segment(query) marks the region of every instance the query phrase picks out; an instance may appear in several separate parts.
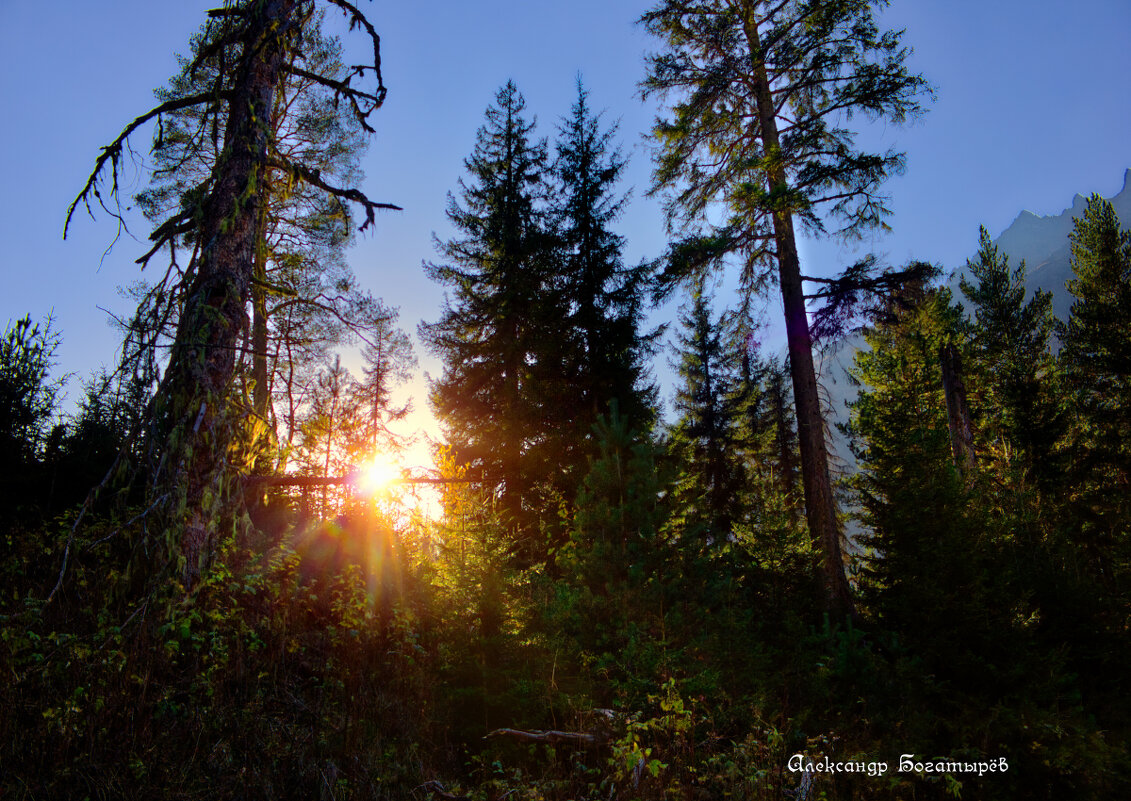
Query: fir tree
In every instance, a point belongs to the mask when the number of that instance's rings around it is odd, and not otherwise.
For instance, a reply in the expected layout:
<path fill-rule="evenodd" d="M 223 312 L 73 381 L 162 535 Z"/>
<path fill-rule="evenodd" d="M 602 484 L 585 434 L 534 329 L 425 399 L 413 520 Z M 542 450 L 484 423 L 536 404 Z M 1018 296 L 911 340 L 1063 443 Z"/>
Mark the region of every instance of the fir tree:
<path fill-rule="evenodd" d="M 738 448 L 751 483 L 752 499 L 756 506 L 769 499 L 765 495 L 771 484 L 778 485 L 775 493 L 782 497 L 773 499 L 772 504 L 790 506 L 797 510 L 796 476 L 797 454 L 796 423 L 787 386 L 789 369 L 777 360 L 761 353 L 757 327 L 747 308 L 733 313 L 727 323 L 730 339 L 727 345 L 733 367 L 734 379 L 730 398 L 736 410 L 738 429 Z"/>
<path fill-rule="evenodd" d="M 565 372 L 573 377 L 562 382 L 575 409 L 574 420 L 581 439 L 587 437 L 598 416 L 606 413 L 612 400 L 617 400 L 620 414 L 639 426 L 648 426 L 651 415 L 651 395 L 643 385 L 648 340 L 640 335 L 645 273 L 644 267 L 628 268 L 623 263 L 624 238 L 609 230 L 624 207 L 626 198 L 616 190 L 626 162 L 613 146 L 616 125 L 602 130 L 599 116 L 589 110 L 588 93 L 578 80 L 578 99 L 560 127 L 553 173 L 557 185 L 552 206 L 560 250 L 558 268 L 569 313 L 565 329 L 575 348 L 574 366 Z"/>
<path fill-rule="evenodd" d="M 849 431 L 861 471 L 851 480 L 867 533 L 862 539 L 868 549 L 862 580 L 864 601 L 884 627 L 917 648 L 928 648 L 938 670 L 962 672 L 968 680 L 975 676 L 980 645 L 968 639 L 981 617 L 985 596 L 987 548 L 979 506 L 968 497 L 961 472 L 954 465 L 939 355 L 944 344 L 961 345 L 962 317 L 947 288 L 927 290 L 920 300 L 866 334 L 868 349 L 857 353 L 854 377 L 864 385 L 853 405 Z"/>
<path fill-rule="evenodd" d="M 1122 462 L 1125 478 L 1129 464 L 1131 436 L 1131 231 L 1122 229 L 1111 203 L 1093 195 L 1071 235 L 1072 261 L 1075 277 L 1066 286 L 1075 297 L 1070 318 L 1061 331 L 1063 348 L 1059 358 L 1075 400 L 1081 402 L 1091 424 L 1096 425 L 1091 441 L 1096 446 L 1110 446 L 1117 449 L 1110 454 Z"/>
<path fill-rule="evenodd" d="M 656 465 L 658 447 L 651 437 L 632 428 L 628 420 L 619 413 L 618 403 L 613 401 L 607 414 L 601 416 L 593 428 L 598 453 L 591 458 L 578 495 L 568 556 L 563 565 L 567 572 L 585 583 L 594 594 L 607 593 L 612 586 L 632 578 L 638 581 L 642 578 L 645 565 L 656 563 L 659 531 L 664 514 L 659 501 L 662 489 Z"/>

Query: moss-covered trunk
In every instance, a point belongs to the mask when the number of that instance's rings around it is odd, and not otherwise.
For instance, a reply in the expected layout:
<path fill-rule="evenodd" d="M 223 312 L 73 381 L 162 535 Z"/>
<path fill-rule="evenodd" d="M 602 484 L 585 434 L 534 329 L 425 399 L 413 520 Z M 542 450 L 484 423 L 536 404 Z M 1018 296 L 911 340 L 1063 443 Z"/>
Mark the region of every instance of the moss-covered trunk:
<path fill-rule="evenodd" d="M 219 528 L 234 517 L 240 503 L 239 466 L 232 459 L 232 445 L 246 414 L 232 396 L 238 346 L 248 325 L 247 311 L 256 255 L 261 183 L 266 167 L 273 100 L 291 42 L 299 26 L 296 0 L 272 0 L 246 6 L 243 55 L 231 99 L 214 189 L 205 202 L 200 227 L 200 251 L 160 391 L 152 431 L 156 463 L 152 487 L 167 511 L 164 521 L 167 552 L 184 560 L 180 572 L 187 589 L 196 583 L 212 557 Z"/>

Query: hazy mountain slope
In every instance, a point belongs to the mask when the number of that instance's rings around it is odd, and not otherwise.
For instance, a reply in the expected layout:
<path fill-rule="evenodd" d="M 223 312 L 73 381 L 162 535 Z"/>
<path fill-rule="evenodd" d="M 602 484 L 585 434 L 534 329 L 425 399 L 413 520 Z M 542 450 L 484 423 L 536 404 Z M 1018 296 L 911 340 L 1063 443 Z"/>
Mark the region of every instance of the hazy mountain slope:
<path fill-rule="evenodd" d="M 1015 265 L 1021 258 L 1026 261 L 1028 269 L 1027 287 L 1031 293 L 1038 288 L 1053 292 L 1053 310 L 1060 319 L 1066 319 L 1070 311 L 1072 298 L 1065 288 L 1065 282 L 1071 278 L 1069 235 L 1073 227 L 1073 219 L 1083 213 L 1087 199 L 1078 194 L 1073 199 L 1073 205 L 1058 215 L 1040 216 L 1024 210 L 997 239 L 996 243 L 1002 251 L 1008 254 Z M 1124 228 L 1131 225 L 1131 168 L 1125 172 L 1123 188 L 1111 200 Z"/>
<path fill-rule="evenodd" d="M 1071 277 L 1069 233 L 1073 230 L 1073 219 L 1083 213 L 1088 199 L 1077 193 L 1070 207 L 1056 215 L 1042 216 L 1023 210 L 995 241 L 999 248 L 1010 257 L 1011 266 L 1024 259 L 1028 267 L 1027 288 L 1030 294 L 1038 288 L 1053 292 L 1053 310 L 1060 319 L 1068 319 L 1073 298 L 1064 285 Z M 819 363 L 820 381 L 832 435 L 830 441 L 834 464 L 847 474 L 856 470 L 856 464 L 845 439 L 836 429 L 836 425 L 848 419 L 847 403 L 855 399 L 858 390 L 848 378 L 847 371 L 852 365 L 856 350 L 865 346 L 862 335 L 853 335 L 822 357 Z M 1122 189 L 1111 200 L 1124 227 L 1131 227 L 1131 169 L 1126 169 Z M 962 301 L 958 278 L 966 271 L 964 265 L 955 271 L 950 281 L 956 300 Z"/>

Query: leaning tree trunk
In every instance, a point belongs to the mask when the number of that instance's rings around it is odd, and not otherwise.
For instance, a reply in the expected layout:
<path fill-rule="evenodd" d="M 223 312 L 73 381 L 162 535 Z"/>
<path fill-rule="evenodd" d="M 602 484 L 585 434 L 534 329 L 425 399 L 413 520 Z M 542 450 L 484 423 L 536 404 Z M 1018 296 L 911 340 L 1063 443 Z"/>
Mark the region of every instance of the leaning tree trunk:
<path fill-rule="evenodd" d="M 835 618 L 853 617 L 855 613 L 851 592 L 844 570 L 835 500 L 832 492 L 822 413 L 820 407 L 800 265 L 791 212 L 773 211 L 772 216 L 786 326 L 788 348 L 798 427 L 802 479 L 806 513 L 810 534 L 821 550 L 826 609 Z M 767 187 L 771 194 L 788 184 L 784 166 L 779 159 L 781 151 L 775 111 L 756 22 L 747 16 L 743 27 L 748 41 L 761 138 L 767 158 Z"/>
<path fill-rule="evenodd" d="M 234 507 L 240 503 L 239 475 L 229 453 L 245 410 L 235 410 L 231 394 L 238 343 L 248 324 L 247 309 L 256 254 L 262 176 L 266 170 L 271 111 L 289 44 L 296 33 L 298 0 L 271 0 L 247 4 L 243 55 L 232 93 L 214 188 L 204 204 L 199 233 L 201 248 L 158 397 L 151 435 L 159 460 L 153 479 L 154 494 L 164 499 L 167 546 L 173 555 L 183 558 L 182 579 L 190 590 L 212 558 L 220 526 L 234 519 Z"/>

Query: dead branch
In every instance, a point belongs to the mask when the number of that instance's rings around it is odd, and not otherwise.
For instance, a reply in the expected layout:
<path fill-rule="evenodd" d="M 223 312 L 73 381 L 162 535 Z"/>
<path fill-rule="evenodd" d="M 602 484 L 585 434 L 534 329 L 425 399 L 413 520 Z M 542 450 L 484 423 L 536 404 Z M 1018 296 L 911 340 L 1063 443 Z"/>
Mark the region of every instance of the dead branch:
<path fill-rule="evenodd" d="M 367 71 L 372 70 L 375 76 L 377 87 L 375 94 L 381 99 L 364 115 L 366 116 L 381 105 L 386 94 L 387 90 L 383 83 L 381 68 L 380 37 L 373 26 L 366 17 L 357 7 L 347 0 L 328 0 L 329 3 L 338 7 L 350 18 L 350 31 L 357 27 L 361 27 L 365 29 L 373 45 L 373 64 L 369 66 L 363 65 L 354 66 L 350 74 L 361 76 Z M 371 128 L 362 121 L 363 126 L 372 132 Z"/>
<path fill-rule="evenodd" d="M 64 226 L 64 240 L 66 238 L 71 220 L 75 209 L 80 202 L 84 204 L 89 214 L 93 217 L 93 212 L 90 206 L 90 196 L 92 192 L 105 210 L 121 219 L 119 215 L 107 208 L 97 188 L 98 179 L 107 161 L 112 162 L 112 178 L 111 195 L 116 197 L 118 192 L 118 180 L 117 167 L 124 143 L 135 130 L 150 120 L 162 114 L 205 103 L 216 99 L 215 93 L 208 92 L 162 103 L 141 115 L 128 124 L 113 142 L 103 147 L 94 168 L 82 190 L 68 208 Z"/>
<path fill-rule="evenodd" d="M 318 171 L 312 170 L 300 164 L 295 163 L 281 157 L 277 156 L 268 159 L 268 166 L 285 171 L 309 184 L 319 188 L 337 198 L 353 202 L 365 208 L 366 214 L 366 221 L 360 226 L 359 230 L 364 231 L 367 227 L 375 222 L 375 210 L 389 210 L 400 211 L 404 209 L 394 204 L 373 202 L 362 192 L 356 188 L 344 189 L 330 185 L 322 179 Z"/>
<path fill-rule="evenodd" d="M 345 97 L 350 103 L 358 123 L 369 133 L 375 133 L 375 129 L 368 124 L 368 115 L 383 103 L 385 93 L 384 86 L 379 89 L 380 94 L 372 94 L 349 86 L 350 76 L 343 80 L 337 80 L 291 65 L 283 67 L 285 71 L 297 77 L 303 78 L 327 87 L 333 90 L 338 97 Z M 358 102 L 358 97 L 369 101 L 373 104 L 369 111 L 363 110 Z"/>
<path fill-rule="evenodd" d="M 186 219 L 183 213 L 168 220 L 156 229 L 150 236 L 150 240 L 155 242 L 151 249 L 134 262 L 144 269 L 154 254 L 167 243 L 175 243 L 176 238 L 195 229 L 197 225 L 196 220 Z"/>

